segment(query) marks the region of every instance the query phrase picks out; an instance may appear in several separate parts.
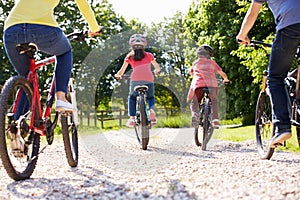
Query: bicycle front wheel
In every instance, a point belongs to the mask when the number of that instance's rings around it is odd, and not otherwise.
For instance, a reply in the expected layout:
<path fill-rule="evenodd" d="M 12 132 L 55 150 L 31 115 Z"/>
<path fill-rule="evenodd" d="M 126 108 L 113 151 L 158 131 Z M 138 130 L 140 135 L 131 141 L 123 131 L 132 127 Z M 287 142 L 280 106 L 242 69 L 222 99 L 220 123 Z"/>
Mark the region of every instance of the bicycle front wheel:
<path fill-rule="evenodd" d="M 2 161 L 4 167 L 10 177 L 15 180 L 23 180 L 30 177 L 34 170 L 37 162 L 40 144 L 40 135 L 35 133 L 29 129 L 30 122 L 33 115 L 31 111 L 31 106 L 33 91 L 31 85 L 24 77 L 16 76 L 7 80 L 3 88 L 0 99 L 0 154 Z M 40 122 L 37 106 L 34 112 L 34 125 L 39 128 Z"/>
<path fill-rule="evenodd" d="M 268 93 L 266 92 L 260 92 L 257 103 L 256 108 L 255 122 L 256 134 L 256 139 L 258 151 L 259 154 L 261 159 L 269 159 L 273 156 L 274 148 L 270 148 L 269 145 L 272 137 L 274 136 L 275 128 L 274 124 L 272 122 L 272 114 L 270 97 Z"/>
<path fill-rule="evenodd" d="M 78 154 L 79 156 L 78 147 L 78 113 L 77 109 L 75 92 L 72 82 L 72 80 L 71 79 L 69 85 L 68 90 L 68 94 L 66 98 L 73 106 L 76 110 L 71 113 L 66 113 L 61 115 L 61 122 L 63 139 L 66 156 L 69 166 L 74 167 L 78 166 Z"/>

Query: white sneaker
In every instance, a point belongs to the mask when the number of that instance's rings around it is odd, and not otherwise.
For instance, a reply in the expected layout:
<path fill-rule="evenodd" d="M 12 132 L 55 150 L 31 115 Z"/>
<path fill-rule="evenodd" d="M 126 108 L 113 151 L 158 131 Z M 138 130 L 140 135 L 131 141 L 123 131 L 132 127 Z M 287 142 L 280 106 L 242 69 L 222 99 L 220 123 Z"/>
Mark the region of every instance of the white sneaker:
<path fill-rule="evenodd" d="M 56 110 L 58 112 L 73 112 L 75 110 L 72 104 L 68 102 L 65 102 L 61 100 L 57 100 L 56 103 L 55 111 Z"/>

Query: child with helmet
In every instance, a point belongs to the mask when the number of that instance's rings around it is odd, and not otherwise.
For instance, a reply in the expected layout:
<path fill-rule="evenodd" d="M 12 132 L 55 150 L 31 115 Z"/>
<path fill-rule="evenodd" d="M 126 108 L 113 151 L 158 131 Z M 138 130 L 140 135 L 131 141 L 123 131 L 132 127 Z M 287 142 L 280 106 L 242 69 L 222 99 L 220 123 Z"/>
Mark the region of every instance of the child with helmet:
<path fill-rule="evenodd" d="M 194 62 L 192 66 L 189 70 L 189 74 L 193 76 L 193 79 L 189 91 L 187 98 L 188 103 L 191 99 L 190 108 L 192 115 L 192 120 L 191 125 L 193 126 L 197 125 L 199 116 L 199 103 L 204 95 L 202 88 L 209 88 L 209 95 L 211 99 L 212 105 L 212 111 L 213 125 L 215 128 L 219 128 L 218 109 L 218 103 L 217 99 L 218 89 L 218 85 L 216 77 L 216 74 L 219 74 L 223 79 L 224 84 L 229 82 L 228 78 L 225 72 L 223 72 L 220 66 L 216 62 L 211 59 L 213 56 L 213 48 L 206 44 L 201 46 L 200 46 L 197 52 L 199 58 Z"/>
<path fill-rule="evenodd" d="M 147 99 L 150 111 L 150 116 L 151 124 L 154 125 L 156 124 L 156 119 L 154 109 L 155 102 L 154 93 L 154 78 L 153 74 L 151 70 L 151 64 L 155 67 L 154 74 L 158 74 L 160 70 L 160 66 L 159 65 L 154 58 L 153 54 L 144 50 L 147 43 L 146 37 L 140 34 L 133 34 L 129 40 L 129 44 L 132 50 L 128 53 L 121 68 L 115 75 L 116 79 L 121 79 L 127 68 L 130 63 L 133 70 L 131 74 L 130 81 L 130 90 L 128 98 L 128 111 L 129 119 L 126 125 L 129 127 L 134 127 L 134 121 L 136 114 L 136 100 L 138 93 L 134 91 L 134 87 L 138 85 L 147 85 L 148 89 L 146 93 L 147 95 Z"/>

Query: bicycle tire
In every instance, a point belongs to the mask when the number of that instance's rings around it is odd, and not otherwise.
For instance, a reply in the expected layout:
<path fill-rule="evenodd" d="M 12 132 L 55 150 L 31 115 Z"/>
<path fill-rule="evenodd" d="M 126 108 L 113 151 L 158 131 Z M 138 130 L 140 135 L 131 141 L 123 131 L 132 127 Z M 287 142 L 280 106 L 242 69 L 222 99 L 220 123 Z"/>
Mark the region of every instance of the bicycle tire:
<path fill-rule="evenodd" d="M 76 167 L 78 164 L 79 151 L 78 150 L 78 122 L 76 121 L 78 118 L 78 114 L 77 110 L 76 110 L 71 113 L 66 113 L 61 115 L 61 122 L 63 139 L 64 147 L 66 155 L 67 161 L 70 167 Z M 75 95 L 72 95 L 72 92 L 74 92 L 73 84 L 69 84 L 68 89 L 68 94 L 66 98 L 69 102 L 73 104 L 74 107 L 76 107 L 76 99 Z"/>
<path fill-rule="evenodd" d="M 199 121 L 197 125 L 196 126 L 192 124 L 194 127 L 194 139 L 196 146 L 200 146 L 198 147 L 202 146 L 202 144 L 199 139 L 199 127 L 200 123 L 203 127 L 203 124 L 202 120 L 204 117 L 204 104 L 200 104 L 199 117 L 198 121 L 199 119 Z"/>
<path fill-rule="evenodd" d="M 138 106 L 138 110 L 135 120 L 134 127 L 137 139 L 140 145 L 141 143 L 142 145 L 141 138 L 141 128 L 140 119 L 139 108 Z"/>
<path fill-rule="evenodd" d="M 300 127 L 296 127 L 296 131 L 298 144 L 298 147 L 300 147 Z"/>
<path fill-rule="evenodd" d="M 268 93 L 269 92 L 260 92 L 257 103 L 256 108 L 255 121 L 256 137 L 256 141 L 259 155 L 261 159 L 270 159 L 272 156 L 274 152 L 274 148 L 270 148 L 269 145 L 270 142 L 275 133 L 275 127 L 273 123 L 272 122 L 272 109 L 270 97 Z"/>
<path fill-rule="evenodd" d="M 194 130 L 194 138 L 196 146 L 201 146 L 202 145 L 200 141 L 199 140 L 199 134 L 198 136 L 199 132 L 199 128 L 197 127 L 195 127 Z"/>
<path fill-rule="evenodd" d="M 140 97 L 139 102 L 140 100 L 140 110 L 141 124 L 142 140 L 142 148 L 143 150 L 147 150 L 147 146 L 149 142 L 149 132 L 148 123 L 149 125 L 148 118 L 146 112 L 146 106 L 143 93 L 142 95 L 141 93 Z"/>
<path fill-rule="evenodd" d="M 210 134 L 211 128 L 211 110 L 210 102 L 209 98 L 206 98 L 204 104 L 204 110 L 203 127 L 203 135 L 202 146 L 202 150 L 206 150 L 207 144 L 208 143 L 211 136 L 211 132 Z"/>
<path fill-rule="evenodd" d="M 8 175 L 13 179 L 17 181 L 26 179 L 30 177 L 35 169 L 38 157 L 40 145 L 40 135 L 29 130 L 29 126 L 32 115 L 31 110 L 31 106 L 33 91 L 30 83 L 23 77 L 16 76 L 7 80 L 2 90 L 0 100 L 0 156 L 2 160 L 2 163 Z M 20 88 L 22 88 L 23 94 L 26 94 L 28 105 L 29 111 L 18 119 L 21 125 L 22 129 L 16 128 L 17 120 L 13 119 L 15 113 L 12 113 L 12 107 L 15 101 L 16 95 Z M 38 110 L 36 108 L 35 113 L 34 125 L 38 127 L 40 126 L 40 122 Z M 19 137 L 16 137 L 17 133 L 21 133 Z M 15 145 L 18 143 L 20 144 L 21 141 L 22 145 Z"/>

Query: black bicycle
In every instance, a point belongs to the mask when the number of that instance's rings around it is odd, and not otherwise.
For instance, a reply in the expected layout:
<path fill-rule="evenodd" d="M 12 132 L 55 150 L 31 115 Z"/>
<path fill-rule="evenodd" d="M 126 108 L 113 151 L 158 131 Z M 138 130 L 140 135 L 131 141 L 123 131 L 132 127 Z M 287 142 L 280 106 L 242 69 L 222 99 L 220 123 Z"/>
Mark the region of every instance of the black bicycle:
<path fill-rule="evenodd" d="M 272 138 L 275 134 L 275 126 L 272 121 L 272 103 L 270 99 L 270 94 L 269 89 L 267 86 L 267 80 L 268 72 L 266 69 L 263 73 L 262 87 L 257 101 L 255 118 L 256 138 L 257 145 L 259 154 L 261 159 L 270 159 L 274 152 L 275 148 L 270 148 L 270 143 Z M 299 46 L 296 55 L 295 55 L 298 61 L 298 68 L 288 73 L 287 77 L 285 79 L 285 84 L 289 99 L 289 107 L 291 115 L 291 124 L 296 126 L 297 137 L 299 146 L 300 146 L 300 102 L 299 92 L 300 66 L 300 48 Z M 271 47 L 272 45 L 259 41 L 252 40 L 250 45 L 256 48 Z"/>
<path fill-rule="evenodd" d="M 202 150 L 206 150 L 207 143 L 208 143 L 213 133 L 214 127 L 213 129 L 212 120 L 212 116 L 211 101 L 209 97 L 209 92 L 208 88 L 203 88 L 202 91 L 204 94 L 204 96 L 201 101 L 199 107 L 200 107 L 199 114 L 199 119 L 197 124 L 193 124 L 194 128 L 195 128 L 194 133 L 194 139 L 197 146 L 201 146 L 202 148 Z M 199 125 L 200 127 L 201 125 L 203 134 L 202 135 L 202 144 L 199 140 Z"/>
<path fill-rule="evenodd" d="M 212 105 L 211 100 L 209 96 L 209 89 L 207 88 L 202 88 L 202 91 L 204 95 L 200 102 L 199 103 L 199 118 L 197 123 L 193 124 L 194 130 L 194 137 L 195 143 L 197 146 L 201 146 L 202 150 L 206 150 L 207 145 L 211 138 L 214 130 L 212 118 Z M 200 142 L 199 133 L 199 127 L 202 127 L 202 143 Z M 219 85 L 223 84 L 223 80 L 219 79 L 221 80 L 218 80 L 218 85 Z M 225 83 L 224 84 L 229 84 L 229 82 Z"/>
<path fill-rule="evenodd" d="M 136 134 L 138 141 L 141 145 L 143 150 L 147 150 L 147 146 L 149 142 L 149 131 L 151 128 L 151 123 L 149 113 L 146 106 L 146 91 L 148 90 L 148 86 L 144 85 L 139 85 L 134 88 L 134 90 L 138 92 L 137 102 L 136 107 L 137 105 L 137 114 L 136 114 L 134 126 Z"/>
<path fill-rule="evenodd" d="M 147 150 L 147 148 L 149 141 L 149 131 L 151 128 L 151 124 L 149 112 L 147 108 L 147 98 L 146 93 L 148 89 L 148 85 L 139 85 L 134 87 L 134 90 L 139 93 L 138 94 L 136 104 L 136 115 L 134 121 L 134 127 L 137 139 L 143 150 Z M 126 74 L 124 74 L 121 78 L 117 78 L 117 80 L 122 80 L 126 83 L 130 78 L 130 75 Z"/>

